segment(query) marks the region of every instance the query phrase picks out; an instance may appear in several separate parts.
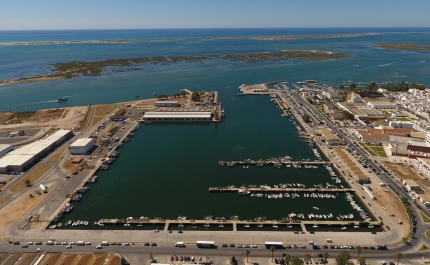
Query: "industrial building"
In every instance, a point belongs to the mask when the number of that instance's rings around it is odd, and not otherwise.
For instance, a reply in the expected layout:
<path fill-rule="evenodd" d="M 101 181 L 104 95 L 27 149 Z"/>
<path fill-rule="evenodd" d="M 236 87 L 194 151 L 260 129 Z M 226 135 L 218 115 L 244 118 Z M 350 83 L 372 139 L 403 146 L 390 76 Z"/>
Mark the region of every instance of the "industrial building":
<path fill-rule="evenodd" d="M 12 151 L 7 154 L 0 159 L 0 173 L 12 172 L 22 172 L 27 170 L 39 161 L 50 152 L 67 140 L 71 138 L 73 135 L 72 131 L 68 130 L 59 130 L 51 135 L 45 138 L 24 146 L 18 149 Z"/>
<path fill-rule="evenodd" d="M 0 158 L 2 157 L 13 150 L 14 149 L 12 145 L 4 144 L 0 144 Z"/>
<path fill-rule="evenodd" d="M 95 141 L 94 138 L 80 138 L 70 145 L 68 148 L 69 153 L 75 155 L 84 155 L 88 153 L 94 146 L 95 145 Z"/>
<path fill-rule="evenodd" d="M 174 100 L 166 100 L 164 101 L 156 101 L 154 104 L 155 107 L 179 107 L 180 105 L 176 99 L 176 101 Z"/>
<path fill-rule="evenodd" d="M 208 122 L 212 121 L 212 115 L 210 111 L 195 111 L 189 112 L 183 111 L 169 112 L 162 111 L 158 112 L 145 112 L 143 118 L 144 122 Z"/>

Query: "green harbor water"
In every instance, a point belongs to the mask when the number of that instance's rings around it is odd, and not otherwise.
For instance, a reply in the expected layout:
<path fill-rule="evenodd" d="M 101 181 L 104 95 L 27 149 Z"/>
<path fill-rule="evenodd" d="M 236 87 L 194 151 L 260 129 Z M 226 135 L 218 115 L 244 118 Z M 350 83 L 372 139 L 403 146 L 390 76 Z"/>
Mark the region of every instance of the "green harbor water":
<path fill-rule="evenodd" d="M 234 185 L 238 187 L 251 184 L 272 186 L 281 183 L 301 183 L 311 188 L 315 184 L 335 183 L 325 168 L 321 166 L 317 169 L 298 169 L 283 167 L 278 169 L 273 166 L 258 167 L 252 166 L 246 169 L 241 166 L 237 166 L 229 168 L 218 165 L 218 161 L 223 160 L 263 159 L 289 155 L 295 160 L 308 159 L 314 160 L 315 156 L 305 141 L 299 137 L 294 124 L 281 116 L 281 112 L 270 100 L 269 96 L 231 96 L 220 93 L 220 98 L 226 111 L 226 118 L 219 124 L 142 124 L 131 141 L 119 149 L 120 155 L 108 171 L 98 171 L 99 181 L 88 185 L 92 186 L 80 202 L 74 202 L 75 208 L 71 213 L 65 214 L 60 221 L 64 223 L 69 220 L 86 220 L 90 222 L 90 226 L 74 226 L 73 229 L 111 229 L 115 227 L 119 229 L 131 229 L 121 226 L 110 226 L 100 227 L 92 225 L 94 221 L 104 218 L 121 218 L 145 216 L 151 218 L 175 219 L 179 216 L 187 216 L 187 219 L 202 219 L 207 215 L 222 217 L 238 216 L 241 221 L 263 216 L 269 219 L 281 219 L 287 217 L 289 213 L 304 214 L 306 218 L 309 213 L 341 215 L 353 213 L 355 220 L 363 220 L 345 198 L 343 193 L 338 193 L 336 199 L 297 198 L 270 199 L 245 196 L 234 193 L 208 193 L 208 187 Z M 154 227 L 143 226 L 139 229 L 150 229 Z M 318 212 L 312 207 L 320 207 Z M 341 185 L 349 186 L 344 181 Z"/>

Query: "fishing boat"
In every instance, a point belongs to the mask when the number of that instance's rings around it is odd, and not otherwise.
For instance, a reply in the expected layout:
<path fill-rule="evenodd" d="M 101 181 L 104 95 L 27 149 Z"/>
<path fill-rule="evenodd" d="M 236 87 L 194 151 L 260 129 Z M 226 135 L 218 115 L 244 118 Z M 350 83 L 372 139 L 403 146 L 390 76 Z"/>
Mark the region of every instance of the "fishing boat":
<path fill-rule="evenodd" d="M 67 101 L 68 100 L 66 96 L 61 97 L 57 98 L 57 101 Z"/>
<path fill-rule="evenodd" d="M 369 225 L 368 228 L 374 228 L 374 226 L 373 225 Z"/>
<path fill-rule="evenodd" d="M 348 228 L 346 227 L 342 227 L 341 230 L 346 230 Z"/>
<path fill-rule="evenodd" d="M 244 225 L 245 228 L 249 228 L 251 226 L 249 225 Z"/>
<path fill-rule="evenodd" d="M 217 226 L 220 228 L 223 228 L 225 226 L 221 224 Z"/>

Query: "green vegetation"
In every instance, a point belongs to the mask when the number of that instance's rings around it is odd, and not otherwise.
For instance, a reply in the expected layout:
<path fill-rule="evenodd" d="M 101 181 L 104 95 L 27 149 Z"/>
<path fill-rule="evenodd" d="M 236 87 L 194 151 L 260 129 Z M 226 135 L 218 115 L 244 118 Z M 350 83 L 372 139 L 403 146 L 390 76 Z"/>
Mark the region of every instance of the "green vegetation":
<path fill-rule="evenodd" d="M 355 116 L 354 118 L 354 115 L 349 112 L 345 110 L 343 110 L 342 113 L 346 118 L 350 120 L 354 120 Z"/>
<path fill-rule="evenodd" d="M 335 53 L 319 50 L 284 50 L 280 51 L 242 54 L 212 55 L 199 55 L 177 56 L 163 56 L 136 58 L 131 58 L 111 59 L 91 62 L 85 61 L 60 62 L 52 65 L 53 69 L 51 73 L 43 75 L 39 75 L 3 81 L 2 83 L 7 83 L 12 81 L 17 82 L 28 82 L 41 80 L 45 81 L 49 80 L 85 76 L 96 76 L 116 72 L 121 72 L 138 70 L 142 70 L 144 64 L 161 65 L 170 65 L 178 63 L 204 63 L 212 60 L 237 61 L 252 63 L 278 61 L 282 61 L 291 59 L 312 60 L 328 60 L 345 58 L 350 56 L 349 54 Z"/>
<path fill-rule="evenodd" d="M 339 89 L 344 89 L 345 88 L 343 84 L 339 86 Z"/>
<path fill-rule="evenodd" d="M 373 156 L 387 157 L 387 156 L 383 147 L 379 145 L 367 143 L 364 143 L 360 142 L 360 145 L 368 152 Z"/>
<path fill-rule="evenodd" d="M 401 258 L 402 259 L 403 258 L 403 254 L 399 252 L 399 253 L 396 254 L 396 257 L 398 261 L 397 260 L 397 264 L 399 264 Z"/>
<path fill-rule="evenodd" d="M 390 91 L 406 91 L 413 88 L 416 89 L 422 90 L 426 88 L 424 86 L 420 84 L 412 83 L 410 84 L 404 81 L 402 81 L 402 82 L 394 84 L 390 83 L 385 84 L 380 86 L 380 88 L 386 89 Z"/>
<path fill-rule="evenodd" d="M 418 250 L 421 251 L 428 250 L 430 248 L 424 244 L 423 244 L 421 248 Z"/>
<path fill-rule="evenodd" d="M 287 253 L 284 257 L 285 263 L 288 265 L 292 262 L 292 259 L 290 255 L 288 254 Z"/>
<path fill-rule="evenodd" d="M 377 82 L 373 82 L 368 84 L 367 84 L 365 88 L 365 90 L 377 90 L 378 88 L 377 84 L 375 83 Z"/>
<path fill-rule="evenodd" d="M 426 45 L 408 44 L 400 44 L 396 43 L 398 44 L 376 44 L 377 47 L 379 47 L 387 49 L 406 50 L 416 50 L 414 51 L 422 50 L 420 51 L 426 50 L 430 50 L 430 45 Z"/>
<path fill-rule="evenodd" d="M 193 101 L 197 101 L 200 97 L 200 92 L 196 91 L 194 93 L 193 91 L 191 98 Z"/>
<path fill-rule="evenodd" d="M 273 261 L 273 254 L 275 250 L 275 247 L 273 246 L 271 246 L 269 250 L 271 251 L 272 257 L 272 263 Z"/>
<path fill-rule="evenodd" d="M 421 216 L 424 222 L 430 223 L 430 220 L 425 214 L 420 211 L 418 212 L 420 212 L 420 216 Z"/>
<path fill-rule="evenodd" d="M 406 196 L 401 196 L 400 200 L 401 200 L 404 206 L 410 220 L 414 220 L 412 219 L 416 216 L 414 216 L 412 210 L 411 210 L 408 198 L 404 197 Z"/>
<path fill-rule="evenodd" d="M 365 265 L 366 264 L 366 260 L 363 256 L 359 256 L 357 260 L 357 262 L 361 265 Z"/>
<path fill-rule="evenodd" d="M 310 98 L 306 98 L 307 101 L 311 104 L 313 104 L 313 100 Z"/>
<path fill-rule="evenodd" d="M 248 258 L 251 252 L 249 250 L 245 250 L 246 260 L 247 264 L 248 262 Z"/>
<path fill-rule="evenodd" d="M 349 88 L 356 88 L 357 87 L 356 83 L 351 83 L 349 86 Z"/>
<path fill-rule="evenodd" d="M 20 113 L 15 113 L 5 122 L 4 123 L 5 125 L 10 124 L 18 124 L 26 122 L 36 113 L 34 112 L 24 112 Z"/>
<path fill-rule="evenodd" d="M 430 230 L 427 230 L 426 233 L 426 235 L 429 239 L 430 237 Z"/>
<path fill-rule="evenodd" d="M 158 99 L 168 98 L 168 95 L 163 94 L 159 94 L 155 97 Z"/>
<path fill-rule="evenodd" d="M 310 117 L 309 116 L 305 114 L 305 115 L 302 116 L 302 118 L 305 123 L 308 123 L 310 121 Z"/>
<path fill-rule="evenodd" d="M 297 256 L 293 256 L 292 259 L 292 263 L 290 264 L 295 265 L 300 265 L 304 264 L 304 261 Z"/>
<path fill-rule="evenodd" d="M 350 255 L 347 251 L 344 251 L 340 252 L 338 256 L 336 258 L 336 264 L 339 265 L 348 265 L 353 264 L 348 260 L 352 257 Z"/>

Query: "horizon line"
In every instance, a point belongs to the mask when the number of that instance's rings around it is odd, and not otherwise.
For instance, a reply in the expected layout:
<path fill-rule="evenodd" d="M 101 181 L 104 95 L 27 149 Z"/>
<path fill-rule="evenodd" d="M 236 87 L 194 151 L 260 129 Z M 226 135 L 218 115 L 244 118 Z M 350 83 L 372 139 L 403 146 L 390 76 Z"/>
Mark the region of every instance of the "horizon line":
<path fill-rule="evenodd" d="M 194 28 L 190 28 L 186 27 L 182 28 L 87 28 L 65 29 L 4 29 L 0 30 L 0 32 L 15 31 L 62 31 L 93 30 L 193 30 L 216 29 L 221 29 L 225 30 L 232 29 L 415 29 L 419 28 L 426 29 L 430 29 L 430 27 L 428 26 L 382 26 L 362 27 L 358 26 L 352 27 L 337 27 L 334 26 L 330 27 L 219 27 L 221 28 L 216 27 L 198 28 L 199 27 Z"/>

